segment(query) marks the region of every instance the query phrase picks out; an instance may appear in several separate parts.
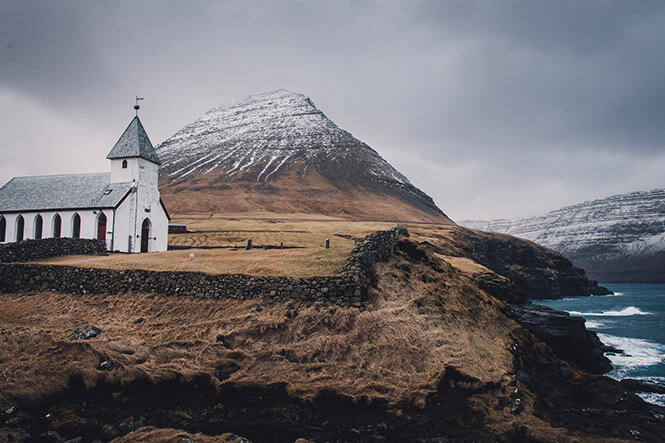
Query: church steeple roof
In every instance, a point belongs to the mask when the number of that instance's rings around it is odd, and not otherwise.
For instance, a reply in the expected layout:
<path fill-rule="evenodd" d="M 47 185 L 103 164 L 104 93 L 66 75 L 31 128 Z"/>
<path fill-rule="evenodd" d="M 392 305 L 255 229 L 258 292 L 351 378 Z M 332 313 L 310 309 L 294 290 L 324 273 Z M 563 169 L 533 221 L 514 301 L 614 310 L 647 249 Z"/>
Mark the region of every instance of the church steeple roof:
<path fill-rule="evenodd" d="M 140 157 L 160 165 L 161 163 L 137 114 L 132 120 L 107 156 L 108 159 L 114 159 L 132 157 Z"/>

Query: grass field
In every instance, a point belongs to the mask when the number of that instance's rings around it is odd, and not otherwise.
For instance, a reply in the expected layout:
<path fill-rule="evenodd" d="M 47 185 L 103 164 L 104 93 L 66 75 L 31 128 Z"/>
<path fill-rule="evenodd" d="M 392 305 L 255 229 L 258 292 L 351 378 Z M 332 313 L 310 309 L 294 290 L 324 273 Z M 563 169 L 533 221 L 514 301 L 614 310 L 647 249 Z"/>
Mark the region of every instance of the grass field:
<path fill-rule="evenodd" d="M 374 231 L 394 227 L 395 223 L 350 221 L 331 217 L 291 214 L 245 214 L 197 215 L 174 217 L 174 221 L 185 223 L 191 232 L 179 234 L 169 234 L 169 247 L 189 248 L 149 254 L 123 254 L 115 253 L 108 256 L 89 256 L 84 255 L 59 257 L 39 261 L 38 263 L 112 269 L 132 269 L 203 272 L 211 274 L 232 274 L 239 273 L 251 275 L 305 277 L 334 275 L 340 272 L 356 240 Z M 250 251 L 245 248 L 251 238 L 253 247 Z M 325 249 L 326 239 L 330 239 L 330 249 Z M 284 249 L 273 249 L 281 245 Z M 190 260 L 190 254 L 194 254 L 194 259 Z"/>
<path fill-rule="evenodd" d="M 201 272 L 212 274 L 241 274 L 271 276 L 286 276 L 299 278 L 335 275 L 341 271 L 356 240 L 376 231 L 394 227 L 398 223 L 347 220 L 325 216 L 315 216 L 307 214 L 287 214 L 254 213 L 244 214 L 181 215 L 173 218 L 173 222 L 186 223 L 189 233 L 169 234 L 169 247 L 183 248 L 164 252 L 143 254 L 125 254 L 113 253 L 107 256 L 96 256 L 84 255 L 57 257 L 40 261 L 37 263 L 124 270 L 137 269 L 159 271 L 178 271 Z M 435 241 L 437 237 L 445 236 L 451 229 L 460 229 L 455 226 L 417 223 L 407 225 L 413 237 L 419 241 Z M 253 247 L 250 251 L 245 248 L 251 238 Z M 330 239 L 330 249 L 325 249 L 326 239 Z M 194 259 L 190 260 L 190 254 L 194 254 Z M 282 245 L 284 249 L 274 249 Z"/>

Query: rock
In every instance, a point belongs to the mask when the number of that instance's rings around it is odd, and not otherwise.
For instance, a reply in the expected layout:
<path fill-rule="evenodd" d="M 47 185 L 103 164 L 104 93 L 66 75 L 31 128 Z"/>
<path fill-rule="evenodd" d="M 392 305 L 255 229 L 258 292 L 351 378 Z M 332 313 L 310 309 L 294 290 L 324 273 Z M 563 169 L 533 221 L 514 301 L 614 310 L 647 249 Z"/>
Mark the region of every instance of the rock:
<path fill-rule="evenodd" d="M 14 428 L 10 429 L 7 436 L 10 438 L 9 441 L 13 441 L 18 443 L 29 442 L 34 441 L 34 440 L 29 432 L 22 428 Z"/>
<path fill-rule="evenodd" d="M 634 392 L 647 392 L 652 393 L 665 394 L 665 384 L 651 381 L 631 379 L 624 379 L 620 381 L 621 385 Z"/>
<path fill-rule="evenodd" d="M 522 239 L 502 234 L 463 230 L 456 234 L 457 238 L 453 237 L 451 243 L 439 245 L 438 252 L 444 255 L 467 257 L 511 281 L 514 289 L 506 301 L 510 303 L 525 302 L 530 299 L 558 299 L 567 297 L 611 294 L 609 290 L 588 279 L 584 270 L 574 266 L 567 258 L 554 251 Z M 492 293 L 493 285 L 489 284 L 488 288 L 492 294 L 502 299 L 503 292 Z"/>
<path fill-rule="evenodd" d="M 48 431 L 41 434 L 40 433 L 39 440 L 41 442 L 60 442 L 64 440 L 56 431 Z"/>
<path fill-rule="evenodd" d="M 585 321 L 582 317 L 574 317 L 563 311 L 557 311 L 544 306 L 528 303 L 521 305 L 509 305 L 509 313 L 515 320 L 549 345 L 559 357 L 588 372 L 598 374 L 605 373 L 613 368 L 608 358 L 604 356 L 605 347 L 594 332 L 588 331 L 584 325 Z"/>
<path fill-rule="evenodd" d="M 137 420 L 132 417 L 128 417 L 128 418 L 118 423 L 117 427 L 121 435 L 125 435 L 138 429 L 143 426 L 142 420 Z"/>
<path fill-rule="evenodd" d="M 524 408 L 522 402 L 520 398 L 516 398 L 511 401 L 510 407 L 511 411 L 514 415 L 518 415 L 522 412 Z"/>
<path fill-rule="evenodd" d="M 117 428 L 110 424 L 104 424 L 102 428 L 102 432 L 103 432 L 105 437 L 109 440 L 111 440 L 119 436 L 120 434 L 119 430 Z"/>
<path fill-rule="evenodd" d="M 99 370 L 103 370 L 108 371 L 113 370 L 114 366 L 113 362 L 109 359 L 107 358 L 103 358 L 98 367 Z"/>
<path fill-rule="evenodd" d="M 229 378 L 232 374 L 240 369 L 240 368 L 236 363 L 231 361 L 232 362 L 227 362 L 222 364 L 218 366 L 216 370 L 215 375 L 221 382 Z"/>
<path fill-rule="evenodd" d="M 82 325 L 75 329 L 70 336 L 71 339 L 76 340 L 86 340 L 98 336 L 102 332 L 100 329 L 90 325 Z"/>
<path fill-rule="evenodd" d="M 103 255 L 107 254 L 105 242 L 101 240 L 82 239 L 64 238 L 48 238 L 37 240 L 30 239 L 19 242 L 0 244 L 0 263 L 5 263 L 38 260 L 58 256 L 78 254 L 92 254 Z"/>

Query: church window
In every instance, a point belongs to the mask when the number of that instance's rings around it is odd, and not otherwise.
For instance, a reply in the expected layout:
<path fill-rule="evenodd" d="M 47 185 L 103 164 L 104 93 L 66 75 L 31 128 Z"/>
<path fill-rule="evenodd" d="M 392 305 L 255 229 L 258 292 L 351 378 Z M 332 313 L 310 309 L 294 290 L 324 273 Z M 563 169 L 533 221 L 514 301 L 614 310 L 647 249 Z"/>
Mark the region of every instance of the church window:
<path fill-rule="evenodd" d="M 127 168 L 128 163 L 126 159 L 125 158 L 122 162 L 122 168 L 125 169 Z"/>
<path fill-rule="evenodd" d="M 37 214 L 34 220 L 34 238 L 37 239 L 42 239 L 43 231 L 43 220 L 40 214 Z"/>
<path fill-rule="evenodd" d="M 53 219 L 53 238 L 60 238 L 61 236 L 61 228 L 62 222 L 61 218 L 59 214 L 55 214 L 54 218 Z"/>
<path fill-rule="evenodd" d="M 72 224 L 72 238 L 80 238 L 81 223 L 81 219 L 78 213 L 75 213 L 73 217 Z"/>
<path fill-rule="evenodd" d="M 0 242 L 5 242 L 6 226 L 6 219 L 3 217 L 5 216 L 0 215 Z"/>
<path fill-rule="evenodd" d="M 24 221 L 23 216 L 19 215 L 16 221 L 16 241 L 22 241 L 24 238 Z"/>
<path fill-rule="evenodd" d="M 104 213 L 100 212 L 97 225 L 98 225 L 97 230 L 97 238 L 105 241 L 106 237 L 106 227 L 107 221 L 106 217 Z"/>

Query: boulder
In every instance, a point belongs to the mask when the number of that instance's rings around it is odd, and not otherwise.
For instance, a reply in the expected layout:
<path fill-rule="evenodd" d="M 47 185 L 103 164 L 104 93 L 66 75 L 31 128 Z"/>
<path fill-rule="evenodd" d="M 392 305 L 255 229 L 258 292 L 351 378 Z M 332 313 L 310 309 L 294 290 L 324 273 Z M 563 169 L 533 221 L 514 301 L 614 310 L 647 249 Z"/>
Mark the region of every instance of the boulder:
<path fill-rule="evenodd" d="M 90 325 L 82 325 L 75 329 L 70 336 L 71 339 L 76 340 L 86 340 L 98 336 L 102 332 L 100 329 Z"/>

